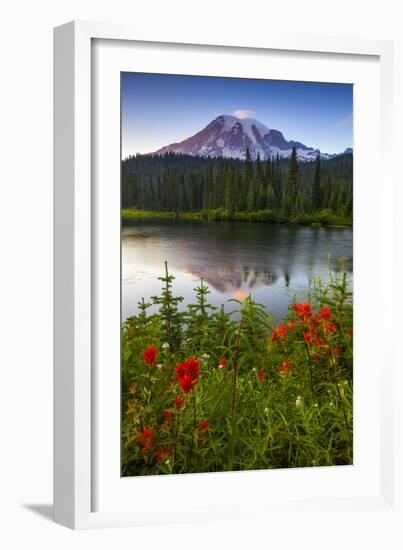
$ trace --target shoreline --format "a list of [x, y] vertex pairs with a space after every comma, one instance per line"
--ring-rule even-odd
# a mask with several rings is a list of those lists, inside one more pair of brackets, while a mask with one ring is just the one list
[[161, 211], [148, 211], [131, 208], [126, 208], [121, 210], [121, 220], [144, 219], [175, 219], [196, 220], [205, 222], [214, 221], [226, 221], [256, 223], [263, 223], [295, 225], [302, 225], [314, 227], [324, 227], [346, 229], [353, 229], [353, 223], [348, 219], [332, 214], [327, 211], [313, 214], [304, 214], [291, 219], [274, 212], [265, 210], [253, 212], [236, 212], [232, 214], [224, 210], [218, 210], [189, 212]]

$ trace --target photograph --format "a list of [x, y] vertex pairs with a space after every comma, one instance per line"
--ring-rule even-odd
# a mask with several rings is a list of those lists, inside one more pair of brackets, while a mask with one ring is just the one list
[[340, 82], [314, 82], [190, 75], [125, 72], [120, 73], [121, 123], [121, 477], [353, 465], [353, 85]]

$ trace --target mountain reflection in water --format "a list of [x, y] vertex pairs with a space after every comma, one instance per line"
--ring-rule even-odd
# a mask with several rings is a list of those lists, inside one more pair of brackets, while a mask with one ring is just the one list
[[[210, 288], [209, 301], [218, 306], [230, 299], [242, 300], [251, 293], [256, 301], [264, 304], [273, 315], [280, 318], [286, 314], [289, 301], [295, 296], [299, 299], [304, 299], [315, 277], [328, 278], [328, 257], [331, 257], [331, 269], [335, 272], [340, 271], [340, 257], [347, 272], [352, 273], [352, 230], [337, 228], [316, 228], [275, 224], [223, 222], [198, 222], [183, 220], [162, 220], [150, 219], [125, 222], [122, 229], [122, 320], [137, 312], [137, 301], [143, 297], [149, 302], [151, 296], [157, 294], [163, 283], [157, 279], [163, 274], [164, 260], [168, 261], [170, 273], [176, 277], [173, 286], [174, 294], [184, 296], [183, 309], [194, 299], [194, 289], [201, 277]], [[229, 310], [237, 309], [238, 305], [232, 302], [225, 307]]]

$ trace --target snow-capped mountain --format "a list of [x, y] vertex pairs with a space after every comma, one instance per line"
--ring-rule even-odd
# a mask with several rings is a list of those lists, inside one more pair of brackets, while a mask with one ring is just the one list
[[[250, 118], [239, 118], [229, 115], [220, 115], [212, 121], [202, 130], [190, 137], [178, 143], [173, 143], [158, 150], [153, 154], [162, 154], [168, 152], [172, 152], [197, 156], [204, 156], [234, 158], [245, 158], [247, 147], [253, 160], [259, 154], [261, 159], [266, 159], [278, 155], [282, 158], [290, 157], [293, 147], [296, 147], [298, 159], [306, 161], [314, 160], [317, 156], [318, 150], [293, 140], [287, 141], [279, 130], [271, 129], [257, 120]], [[321, 157], [325, 159], [332, 158], [334, 154], [321, 153]]]

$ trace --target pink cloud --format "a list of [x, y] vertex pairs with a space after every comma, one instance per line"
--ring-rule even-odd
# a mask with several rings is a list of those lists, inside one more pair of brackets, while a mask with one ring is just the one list
[[243, 119], [251, 117], [256, 113], [252, 110], [246, 109], [237, 109], [239, 110], [236, 110], [232, 113], [238, 118]]

